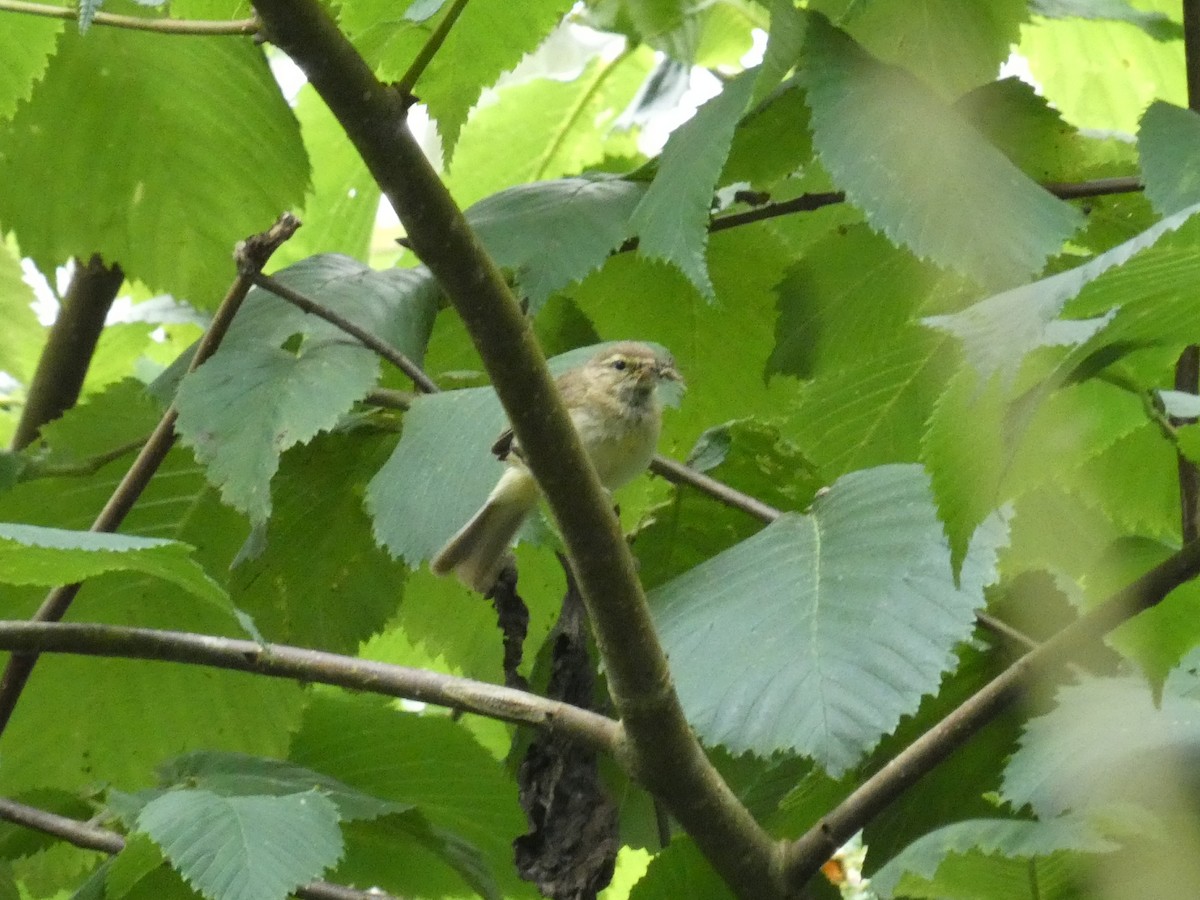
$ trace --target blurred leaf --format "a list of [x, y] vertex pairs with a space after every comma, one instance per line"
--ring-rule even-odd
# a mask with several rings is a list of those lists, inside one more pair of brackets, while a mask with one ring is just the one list
[[[258, 523], [266, 520], [271, 512], [270, 482], [277, 469], [281, 452], [335, 426], [341, 416], [377, 382], [379, 363], [374, 353], [334, 326], [306, 313], [265, 291], [255, 287], [215, 355], [182, 382], [178, 395], [178, 433], [207, 466], [208, 479], [221, 490], [223, 499]], [[372, 332], [420, 364], [435, 312], [432, 283], [414, 270], [376, 271], [346, 257], [329, 255], [310, 258], [276, 274], [279, 281]]]
[[1076, 18], [1088, 20], [1108, 20], [1133, 24], [1155, 39], [1161, 41], [1181, 39], [1183, 34], [1182, 26], [1164, 13], [1137, 9], [1124, 0], [1030, 0], [1031, 11], [1046, 18]]
[[811, 15], [807, 31], [805, 80], [812, 115], [813, 141], [822, 163], [851, 202], [863, 210], [872, 226], [926, 259], [961, 272], [990, 287], [1008, 287], [1039, 271], [1047, 260], [1082, 223], [1080, 212], [1047, 194], [909, 75], [875, 61], [820, 15]]
[[1158, 705], [1149, 687], [1141, 677], [1087, 677], [1058, 689], [1055, 709], [1027, 723], [1019, 750], [1005, 768], [1002, 795], [1015, 809], [1028, 805], [1039, 817], [1053, 817], [1071, 808], [1077, 812], [1115, 802], [1136, 802], [1151, 809], [1186, 800], [1186, 789], [1194, 789], [1194, 763], [1200, 748], [1200, 683], [1197, 677], [1197, 656], [1192, 653], [1167, 679]]
[[666, 848], [653, 856], [644, 876], [633, 887], [629, 895], [629, 900], [670, 900], [684, 897], [708, 900], [731, 900], [734, 896], [689, 838], [679, 837]]
[[214, 307], [235, 275], [231, 252], [237, 241], [267, 228], [282, 210], [301, 200], [309, 172], [296, 121], [282, 97], [260, 49], [247, 40], [195, 36], [183, 41], [163, 40], [160, 35], [115, 28], [98, 28], [82, 38], [73, 28], [65, 31], [45, 76], [10, 122], [0, 122], [0, 220], [45, 274], [75, 255], [86, 259], [96, 252], [154, 290], [167, 290], [202, 307]]
[[714, 290], [704, 253], [708, 240], [707, 230], [715, 187], [728, 155], [736, 126], [747, 106], [757, 75], [757, 69], [743, 72], [725, 85], [721, 93], [703, 105], [694, 117], [673, 132], [662, 152], [655, 178], [630, 217], [630, 231], [639, 237], [638, 253], [649, 258], [665, 260], [675, 265], [706, 299], [714, 299]]
[[827, 16], [870, 53], [884, 62], [904, 67], [942, 95], [951, 98], [994, 79], [997, 69], [1010, 55], [1010, 47], [1018, 38], [1019, 26], [1027, 17], [1026, 3], [1020, 0], [912, 0], [908, 2], [858, 2], [854, 0], [817, 0], [809, 7]]
[[0, 522], [0, 579], [10, 584], [52, 586], [82, 581], [106, 572], [119, 571], [137, 572], [163, 579], [220, 608], [229, 608], [228, 594], [191, 558], [191, 548], [185, 544], [172, 541], [124, 535], [67, 530]]
[[28, 384], [33, 374], [46, 331], [40, 324], [31, 307], [34, 300], [33, 291], [23, 280], [20, 264], [7, 246], [0, 244], [0, 316], [6, 325], [0, 331], [0, 372], [6, 372], [19, 381]]
[[[1180, 46], [1173, 42], [1163, 43], [1140, 28], [1125, 21], [1087, 21], [1076, 19], [1043, 19], [1023, 28], [1017, 52], [1028, 62], [1032, 77], [1046, 97], [1075, 127], [1134, 134], [1143, 109], [1156, 98], [1186, 106], [1185, 72], [1179, 61]], [[1141, 13], [1175, 14], [1180, 6], [1172, 0], [1138, 0]], [[1119, 67], [1111, 65], [1114, 60], [1122, 61]]]
[[43, 73], [55, 49], [58, 37], [65, 27], [65, 22], [47, 18], [16, 14], [5, 16], [5, 25], [0, 31], [0, 59], [4, 60], [4, 65], [0, 67], [0, 121], [11, 117], [20, 102], [28, 99], [37, 81]]
[[1195, 148], [1200, 140], [1200, 116], [1196, 112], [1156, 100], [1142, 116], [1138, 142], [1146, 195], [1158, 213], [1165, 216], [1173, 214], [1200, 202], [1200, 155]]
[[184, 879], [211, 900], [282, 900], [297, 887], [315, 879], [342, 856], [344, 849], [335, 804], [316, 790], [281, 796], [241, 796], [223, 797], [204, 790], [177, 789], [150, 801], [138, 816], [138, 828], [152, 838]]
[[910, 872], [927, 879], [934, 879], [947, 856], [972, 852], [1008, 858], [1034, 859], [1065, 851], [1104, 853], [1117, 849], [1118, 845], [1099, 832], [1087, 819], [1074, 815], [1041, 821], [1002, 819], [978, 819], [959, 822], [929, 833], [911, 845], [871, 877], [871, 887], [883, 898], [892, 898], [903, 874]]
[[466, 217], [489, 253], [498, 264], [514, 270], [517, 282], [534, 315], [541, 309], [550, 295], [597, 269], [626, 238], [628, 219], [646, 192], [642, 185], [616, 179], [593, 180], [580, 177], [514, 187], [480, 201], [466, 211]]
[[[851, 766], [934, 688], [954, 659], [952, 647], [970, 633], [974, 609], [983, 604], [980, 584], [956, 588], [951, 577], [948, 549], [929, 497], [927, 479], [916, 466], [887, 466], [847, 475], [814, 502], [810, 516], [785, 515], [754, 536], [652, 592], [655, 617], [689, 721], [706, 742], [723, 744], [735, 753], [750, 750], [764, 756], [784, 748], [812, 756], [834, 777]], [[743, 662], [749, 657], [757, 661], [750, 671]]]

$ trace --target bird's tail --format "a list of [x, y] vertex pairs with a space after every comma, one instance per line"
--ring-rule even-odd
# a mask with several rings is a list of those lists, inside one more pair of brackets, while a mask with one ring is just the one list
[[536, 507], [538, 499], [536, 483], [527, 470], [514, 466], [505, 473], [483, 506], [447, 543], [430, 562], [434, 574], [444, 575], [453, 572], [469, 588], [485, 594], [491, 589], [509, 556], [509, 547], [525, 520]]

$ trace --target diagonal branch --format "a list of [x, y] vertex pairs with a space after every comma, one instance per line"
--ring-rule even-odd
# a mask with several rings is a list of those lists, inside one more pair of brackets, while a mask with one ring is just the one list
[[185, 663], [324, 684], [449, 707], [512, 723], [530, 725], [569, 735], [592, 749], [612, 753], [619, 747], [619, 724], [605, 716], [528, 692], [422, 669], [410, 668], [294, 646], [173, 631], [82, 623], [0, 621], [0, 649], [23, 653], [53, 652]]
[[742, 896], [770, 900], [785, 894], [779, 876], [779, 847], [754, 820], [711, 765], [688, 725], [671, 682], [667, 661], [656, 636], [634, 563], [604, 490], [567, 415], [531, 328], [500, 272], [479, 243], [405, 124], [406, 97], [380, 83], [317, 0], [257, 0], [255, 5], [271, 41], [293, 58], [343, 127], [397, 213], [419, 258], [429, 267], [465, 323], [563, 535], [596, 636], [624, 733], [617, 752], [623, 764], [669, 807], [722, 877]]
[[794, 892], [808, 882], [832, 854], [898, 796], [972, 737], [976, 732], [1016, 701], [1033, 679], [1066, 661], [1069, 657], [1127, 619], [1163, 600], [1173, 589], [1200, 574], [1200, 541], [1192, 542], [1047, 641], [1025, 654], [885, 765], [787, 849], [785, 863], [787, 883]]
[[455, 0], [452, 4], [420, 50], [396, 86], [397, 90], [406, 98], [411, 98], [418, 81], [436, 54], [440, 50], [451, 30], [467, 4], [468, 0]]
[[[239, 273], [197, 347], [188, 371], [192, 371], [212, 355], [223, 338], [252, 284], [252, 275], [263, 267], [275, 249], [292, 235], [301, 223], [293, 216], [285, 213], [269, 230], [241, 242], [236, 251]], [[118, 528], [151, 479], [174, 444], [176, 409], [172, 403], [89, 530], [93, 532], [113, 532]], [[4, 732], [37, 660], [37, 653], [13, 653], [0, 678], [0, 736]], [[64, 616], [82, 585], [76, 582], [50, 591], [32, 619], [38, 622], [56, 622]]]

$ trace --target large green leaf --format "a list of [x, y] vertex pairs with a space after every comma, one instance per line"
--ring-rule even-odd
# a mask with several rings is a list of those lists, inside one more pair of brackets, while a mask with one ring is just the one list
[[1157, 40], [1175, 40], [1183, 37], [1183, 27], [1163, 12], [1142, 10], [1133, 6], [1125, 0], [1031, 0], [1030, 11], [1048, 18], [1078, 19], [1125, 22], [1135, 25]]
[[809, 7], [828, 16], [873, 55], [885, 62], [903, 67], [945, 96], [952, 97], [993, 80], [997, 70], [1010, 54], [1010, 46], [1018, 39], [1020, 23], [1028, 16], [1024, 0], [874, 0], [867, 2], [856, 0], [818, 0]]
[[136, 572], [166, 580], [200, 598], [223, 608], [229, 608], [228, 596], [191, 556], [192, 547], [178, 542], [151, 538], [60, 529], [0, 522], [0, 580], [10, 584], [51, 586], [74, 583], [108, 572], [121, 571]]
[[716, 873], [690, 839], [680, 838], [653, 857], [644, 877], [637, 882], [629, 894], [629, 900], [668, 900], [685, 897], [709, 900], [732, 900], [734, 895]]
[[[974, 610], [982, 604], [983, 577], [966, 577], [960, 590], [951, 577], [949, 552], [931, 502], [927, 477], [916, 466], [886, 466], [845, 476], [815, 501], [809, 516], [785, 515], [764, 530], [651, 593], [658, 626], [688, 718], [705, 741], [766, 755], [785, 748], [812, 756], [831, 774], [843, 773], [934, 689], [954, 660], [953, 647], [970, 633]], [[744, 664], [749, 657], [757, 661], [749, 671]]]
[[97, 28], [83, 38], [73, 28], [65, 31], [45, 76], [9, 123], [0, 124], [0, 225], [15, 233], [23, 251], [47, 274], [74, 255], [85, 259], [97, 252], [155, 290], [166, 290], [202, 306], [215, 306], [235, 274], [230, 252], [238, 240], [267, 228], [280, 212], [301, 200], [309, 174], [296, 120], [281, 95], [260, 50], [247, 41], [220, 37], [191, 37], [182, 41], [125, 29]]
[[713, 194], [728, 155], [737, 123], [746, 109], [758, 73], [756, 69], [745, 71], [729, 82], [720, 93], [701, 107], [693, 118], [673, 132], [662, 152], [655, 178], [630, 218], [630, 229], [639, 239], [638, 253], [653, 259], [665, 260], [675, 265], [707, 299], [715, 296], [705, 256]]
[[1147, 110], [1141, 120], [1138, 141], [1140, 158], [1147, 196], [1160, 215], [1170, 215], [1200, 202], [1200, 152], [1196, 150], [1200, 137], [1200, 114], [1156, 100]]
[[992, 287], [1008, 287], [1039, 271], [1047, 260], [1082, 223], [1081, 213], [1041, 189], [910, 75], [874, 60], [820, 15], [812, 15], [807, 29], [805, 78], [812, 115], [813, 141], [823, 165], [873, 226], [921, 257], [954, 269]]
[[467, 210], [465, 215], [494, 261], [514, 271], [518, 286], [535, 316], [552, 293], [580, 279], [601, 266], [611, 253], [628, 237], [627, 221], [647, 192], [643, 184], [616, 179], [569, 178], [555, 181], [517, 186], [483, 199]]
[[[905, 872], [932, 880], [948, 856], [976, 852], [984, 855], [1033, 860], [1063, 852], [1104, 853], [1116, 849], [1118, 845], [1099, 832], [1094, 825], [1082, 817], [1066, 816], [1043, 821], [1004, 819], [977, 819], [958, 822], [930, 833], [912, 844], [871, 877], [871, 887], [881, 898], [892, 898]], [[899, 896], [910, 896], [905, 890]]]
[[[379, 364], [375, 354], [329, 323], [307, 314], [261, 289], [253, 289], [216, 354], [181, 383], [177, 399], [179, 435], [207, 466], [208, 477], [232, 506], [248, 514], [253, 522], [266, 521], [271, 511], [270, 485], [281, 452], [335, 426], [342, 415], [377, 382]], [[434, 286], [424, 274], [411, 270], [375, 271], [347, 257], [330, 255], [310, 258], [277, 274], [280, 280], [393, 345], [419, 364], [435, 313]]]
[[336, 804], [316, 790], [279, 796], [221, 796], [202, 789], [182, 789], [168, 792], [145, 805], [138, 817], [137, 828], [151, 837], [186, 881], [211, 900], [283, 900], [297, 887], [315, 879], [342, 856], [343, 848]]

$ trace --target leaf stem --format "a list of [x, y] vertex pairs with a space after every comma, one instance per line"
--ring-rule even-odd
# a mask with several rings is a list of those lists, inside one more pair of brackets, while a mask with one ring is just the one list
[[[239, 273], [198, 345], [188, 370], [193, 371], [215, 352], [252, 284], [252, 275], [264, 266], [272, 253], [298, 229], [300, 222], [293, 216], [285, 213], [269, 230], [240, 242], [235, 253]], [[91, 532], [112, 532], [116, 530], [142, 493], [174, 444], [177, 412], [173, 403], [165, 413], [90, 528]], [[37, 652], [12, 654], [0, 678], [0, 737], [4, 733], [21, 694], [37, 661]], [[64, 616], [82, 586], [76, 583], [56, 588], [48, 593], [32, 619], [36, 622], [57, 622]]]
[[441, 48], [454, 25], [466, 6], [468, 0], [455, 0], [422, 47], [405, 73], [396, 85], [396, 89], [406, 98], [414, 98], [414, 90], [418, 81], [436, 54]]
[[[252, 35], [258, 32], [260, 25], [258, 18], [235, 20], [193, 20], [158, 18], [145, 18], [98, 11], [93, 15], [92, 24], [135, 30], [177, 35]], [[0, 0], [0, 12], [4, 11], [70, 20], [79, 20], [79, 8], [27, 2], [23, 0]]]

